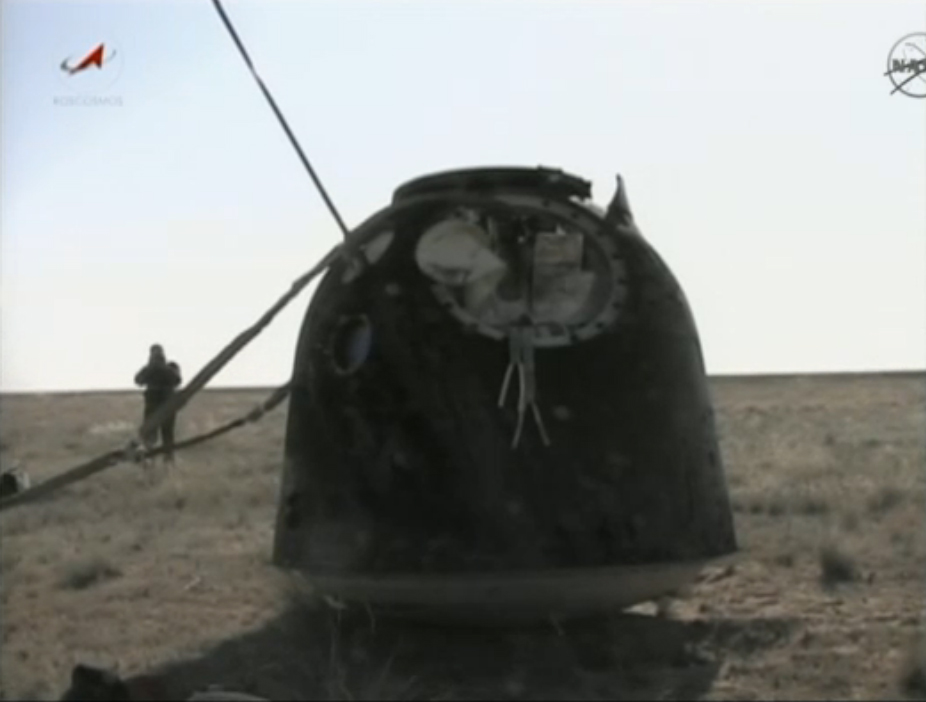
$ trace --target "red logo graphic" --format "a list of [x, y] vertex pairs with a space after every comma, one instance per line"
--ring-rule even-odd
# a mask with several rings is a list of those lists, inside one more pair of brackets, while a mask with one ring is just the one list
[[97, 69], [102, 69], [103, 64], [109, 62], [116, 54], [115, 49], [110, 53], [108, 57], [104, 57], [105, 51], [105, 43], [100, 43], [75, 65], [69, 65], [71, 58], [66, 58], [61, 64], [61, 69], [70, 75], [83, 71], [92, 66], [96, 66]]

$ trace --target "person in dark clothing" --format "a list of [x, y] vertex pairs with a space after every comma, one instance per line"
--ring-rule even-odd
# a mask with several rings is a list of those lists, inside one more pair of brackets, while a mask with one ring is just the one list
[[[175, 362], [167, 360], [163, 347], [157, 343], [150, 347], [149, 362], [135, 375], [135, 384], [145, 387], [144, 396], [144, 416], [145, 420], [173, 396], [182, 381], [179, 365]], [[177, 414], [172, 413], [159, 425], [142, 437], [146, 448], [152, 448], [157, 442], [159, 433], [165, 450], [164, 457], [166, 462], [173, 462], [174, 431]]]

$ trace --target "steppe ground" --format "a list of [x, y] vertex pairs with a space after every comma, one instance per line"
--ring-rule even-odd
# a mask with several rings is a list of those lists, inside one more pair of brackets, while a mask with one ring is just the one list
[[[179, 695], [215, 682], [279, 699], [535, 698], [560, 695], [575, 699], [681, 698], [728, 699], [883, 699], [924, 695], [924, 672], [914, 648], [923, 626], [926, 559], [926, 374], [712, 379], [725, 462], [742, 553], [733, 566], [712, 568], [667, 609], [649, 607], [606, 621], [524, 631], [462, 631], [452, 638], [443, 631], [347, 617], [337, 624], [335, 611], [313, 611], [294, 582], [269, 565], [286, 406], [260, 423], [184, 453], [174, 473], [148, 482], [136, 465], [120, 466], [40, 502], [0, 513], [2, 548], [2, 699], [55, 699], [67, 685], [70, 668], [77, 660], [115, 667], [127, 676], [160, 670]], [[123, 443], [141, 411], [137, 394], [11, 395], [0, 398], [2, 464], [21, 460], [35, 482]], [[266, 394], [260, 391], [206, 391], [183, 412], [178, 425], [181, 437], [207, 430], [246, 411]]]

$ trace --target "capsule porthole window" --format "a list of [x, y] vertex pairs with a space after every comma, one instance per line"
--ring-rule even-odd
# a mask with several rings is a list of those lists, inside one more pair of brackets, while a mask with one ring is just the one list
[[345, 318], [339, 323], [334, 332], [329, 351], [335, 370], [342, 375], [349, 375], [359, 370], [368, 359], [372, 349], [373, 330], [369, 319], [364, 314]]

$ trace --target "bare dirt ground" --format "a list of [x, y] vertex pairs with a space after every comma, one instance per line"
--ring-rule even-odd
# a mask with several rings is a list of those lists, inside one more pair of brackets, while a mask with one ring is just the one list
[[[531, 630], [446, 632], [311, 609], [295, 583], [269, 565], [286, 405], [262, 422], [184, 453], [173, 473], [148, 482], [136, 465], [120, 466], [43, 501], [0, 514], [2, 613], [0, 696], [4, 699], [56, 699], [67, 686], [71, 666], [78, 661], [115, 667], [124, 675], [163, 672], [178, 697], [214, 682], [278, 699], [363, 699], [538, 698], [563, 696], [574, 699], [885, 699], [926, 694], [923, 666], [914, 646], [922, 630], [926, 556], [926, 375], [716, 379], [712, 383], [742, 554], [732, 567], [709, 569], [701, 580], [658, 615], [652, 607], [602, 621]], [[0, 399], [0, 436], [3, 466], [20, 459], [35, 482], [123, 443], [141, 414], [139, 396], [115, 394], [6, 396]], [[195, 399], [177, 423], [180, 437], [205, 431], [246, 411], [265, 395], [257, 391], [212, 391]]]

